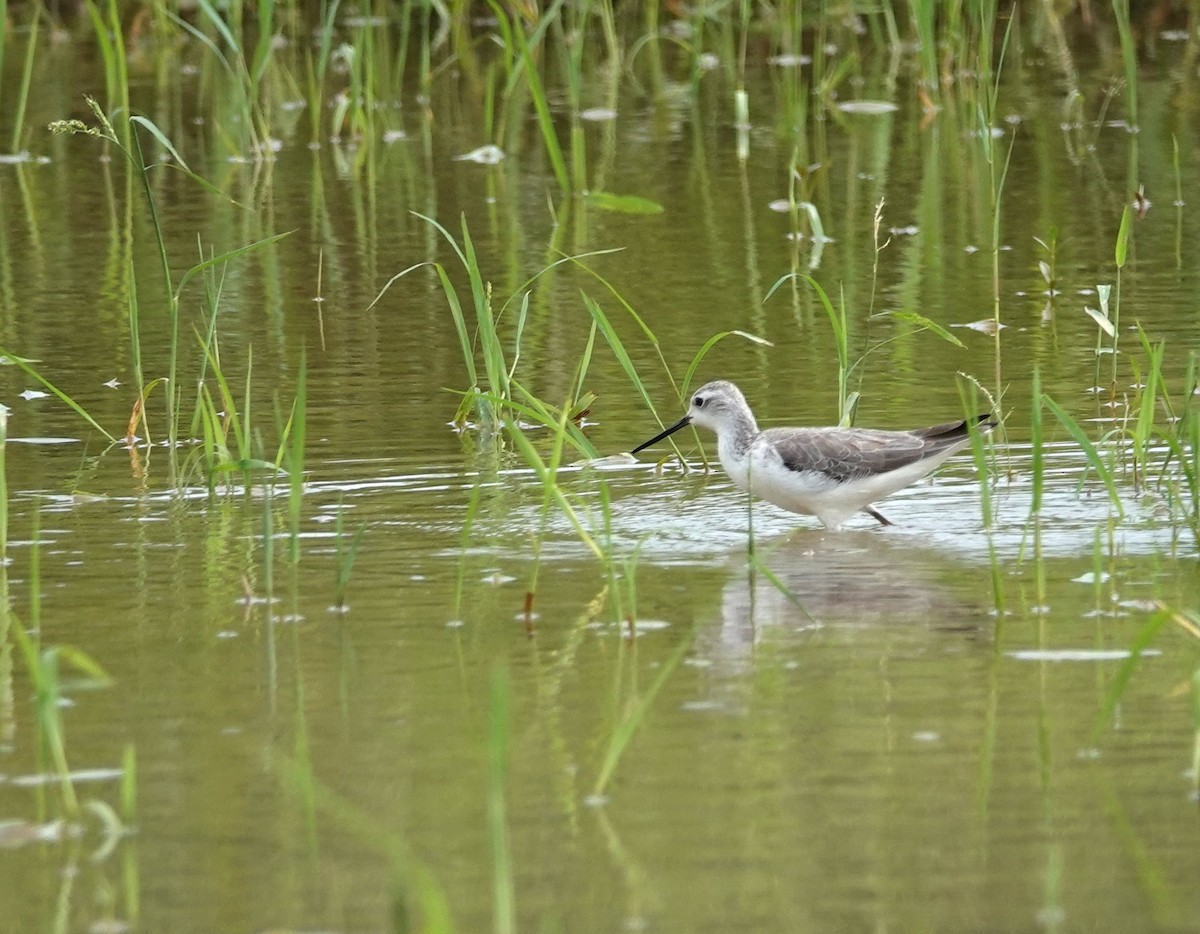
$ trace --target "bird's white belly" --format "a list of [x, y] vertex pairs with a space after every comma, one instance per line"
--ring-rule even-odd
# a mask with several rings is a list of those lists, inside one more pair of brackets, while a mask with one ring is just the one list
[[920, 479], [936, 468], [953, 453], [953, 449], [889, 472], [840, 481], [818, 471], [806, 470], [796, 471], [787, 467], [775, 449], [765, 444], [756, 444], [739, 457], [719, 446], [719, 454], [723, 468], [737, 486], [768, 502], [794, 513], [817, 516], [828, 528], [835, 528], [868, 505]]
[[[787, 468], [773, 449], [753, 448], [740, 458], [729, 456], [723, 451], [719, 452], [723, 468], [732, 481], [741, 489], [784, 509], [800, 514], [815, 515], [824, 510], [824, 505], [840, 485], [827, 475], [812, 471], [794, 471]], [[822, 510], [817, 508], [818, 500], [822, 505]]]

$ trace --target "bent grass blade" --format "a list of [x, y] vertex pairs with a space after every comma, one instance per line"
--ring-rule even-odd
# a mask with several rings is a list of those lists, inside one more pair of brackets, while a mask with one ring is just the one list
[[98, 423], [84, 408], [68, 395], [44, 377], [24, 359], [0, 347], [0, 360], [5, 360], [16, 366], [39, 383], [78, 414], [90, 425], [99, 432], [110, 442], [115, 444], [119, 441]]
[[1111, 471], [1104, 463], [1095, 446], [1072, 417], [1047, 395], [1043, 394], [1041, 398], [1042, 404], [1051, 411], [1083, 451], [1090, 465], [1104, 484], [1110, 499], [1120, 518], [1124, 519], [1124, 508]]
[[660, 691], [692, 646], [695, 634], [693, 630], [662, 664], [656, 677], [643, 696], [629, 708], [610, 737], [593, 789], [593, 795], [598, 797], [604, 794], [630, 743], [646, 719]]
[[766, 339], [742, 330], [735, 329], [720, 332], [709, 338], [694, 356], [684, 376], [681, 386], [682, 394], [686, 397], [693, 378], [700, 364], [715, 345], [726, 338], [733, 336], [740, 337], [758, 345], [769, 347], [774, 347], [773, 343]]

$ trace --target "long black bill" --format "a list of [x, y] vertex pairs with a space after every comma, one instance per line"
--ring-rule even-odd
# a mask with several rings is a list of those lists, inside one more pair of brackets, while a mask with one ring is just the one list
[[639, 445], [632, 450], [630, 454], [635, 454], [651, 446], [690, 424], [691, 420], [691, 416], [684, 416], [681, 420], [663, 431], [649, 440]]

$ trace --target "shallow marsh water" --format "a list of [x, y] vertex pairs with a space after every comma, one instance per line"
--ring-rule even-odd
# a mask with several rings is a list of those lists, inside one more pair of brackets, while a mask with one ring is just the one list
[[[1194, 930], [1200, 924], [1190, 697], [1197, 645], [1178, 629], [1162, 629], [1110, 710], [1111, 690], [1157, 602], [1192, 611], [1199, 595], [1195, 542], [1154, 495], [1119, 477], [1125, 516], [1118, 518], [1077, 445], [1050, 423], [1039, 539], [1032, 532], [1031, 373], [1097, 440], [1136, 396], [1137, 322], [1167, 344], [1163, 377], [1177, 396], [1200, 331], [1193, 206], [1198, 177], [1193, 47], [1170, 41], [1142, 53], [1140, 126], [1061, 127], [1067, 85], [1081, 85], [1090, 117], [1117, 73], [1112, 58], [1081, 45], [1068, 75], [1030, 37], [1005, 73], [1003, 146], [1016, 136], [1002, 204], [1000, 379], [1008, 420], [989, 467], [994, 525], [982, 528], [979, 483], [969, 456], [881, 506], [897, 526], [832, 533], [741, 496], [722, 475], [651, 463], [564, 470], [560, 481], [591, 531], [631, 564], [614, 582], [505, 439], [448, 425], [467, 381], [444, 294], [426, 269], [407, 275], [371, 304], [396, 272], [438, 258], [466, 290], [450, 251], [416, 210], [454, 231], [464, 215], [499, 303], [560, 254], [622, 248], [589, 262], [652, 327], [676, 380], [711, 334], [736, 327], [772, 341], [769, 347], [729, 337], [702, 364], [697, 378], [736, 378], [765, 424], [833, 422], [837, 416], [835, 347], [824, 311], [803, 286], [767, 293], [780, 274], [810, 270], [849, 310], [853, 358], [885, 337], [863, 366], [858, 424], [905, 428], [958, 415], [958, 371], [994, 390], [997, 342], [966, 325], [992, 315], [991, 213], [972, 107], [947, 93], [935, 118], [922, 114], [907, 60], [898, 79], [868, 57], [854, 94], [899, 104], [895, 114], [824, 112], [795, 134], [780, 103], [789, 74], [760, 60], [750, 70], [749, 158], [740, 163], [725, 74], [688, 84], [688, 62], [671, 60], [652, 94], [620, 82], [616, 120], [585, 126], [593, 186], [661, 202], [661, 215], [614, 214], [556, 194], [531, 121], [507, 160], [490, 167], [452, 159], [482, 144], [478, 99], [451, 79], [433, 84], [430, 104], [388, 113], [408, 137], [361, 152], [327, 143], [312, 152], [297, 128], [269, 165], [229, 164], [187, 108], [171, 109], [173, 79], [148, 70], [134, 82], [135, 105], [166, 127], [194, 166], [242, 203], [220, 203], [174, 172], [154, 175], [176, 269], [193, 263], [197, 237], [223, 251], [289, 229], [290, 238], [229, 266], [219, 305], [222, 364], [251, 394], [269, 445], [306, 353], [308, 420], [299, 563], [287, 558], [287, 484], [224, 495], [171, 487], [163, 448], [105, 448], [74, 413], [7, 367], [10, 594], [27, 623], [36, 514], [42, 646], [73, 645], [103, 665], [113, 683], [66, 682], [66, 752], [81, 796], [118, 806], [123, 751], [137, 755], [134, 832], [103, 851], [101, 822], [88, 811], [79, 840], [31, 842], [61, 812], [38, 748], [31, 681], [10, 638], [0, 654], [0, 930], [399, 930], [440, 892], [459, 931], [486, 930], [499, 912], [497, 839], [506, 840], [520, 931]], [[94, 140], [37, 134], [29, 148], [48, 162], [0, 166], [0, 295], [4, 349], [28, 358], [118, 435], [132, 403], [122, 252], [126, 176]], [[545, 400], [567, 395], [591, 325], [582, 289], [614, 318], [664, 420], [680, 408], [649, 344], [597, 278], [564, 265], [534, 284], [517, 372]], [[626, 451], [658, 428], [612, 352], [598, 339], [585, 387], [596, 392], [587, 432], [602, 455]], [[1123, 270], [1118, 394], [1095, 393], [1095, 286], [1114, 281], [1113, 245], [1123, 203], [1144, 182], [1153, 201]], [[821, 166], [812, 191], [832, 243], [790, 242], [791, 217], [769, 207], [787, 194], [789, 160], [801, 142]], [[98, 71], [63, 78], [61, 46], [39, 59], [31, 125], [76, 114]], [[147, 374], [161, 375], [166, 354], [152, 254], [137, 240]], [[874, 308], [924, 314], [963, 340], [962, 349], [905, 323], [868, 319], [875, 259], [871, 214], [886, 197]], [[366, 527], [347, 587], [349, 613], [334, 613], [338, 510], [348, 537]], [[648, 698], [647, 713], [601, 793], [596, 780], [620, 725]], [[495, 828], [496, 679], [507, 703], [501, 838]], [[1036, 266], [1052, 227], [1060, 231], [1052, 306]], [[1183, 205], [1175, 206], [1171, 135], [1179, 141]], [[996, 554], [1006, 613], [996, 613], [990, 554]], [[751, 519], [757, 557], [779, 584], [746, 564]], [[614, 606], [636, 606], [634, 639]], [[536, 567], [535, 616], [521, 612]], [[188, 328], [200, 321], [196, 295], [184, 301]], [[138, 201], [131, 221], [142, 239], [148, 222]], [[263, 529], [273, 519], [270, 578]]]

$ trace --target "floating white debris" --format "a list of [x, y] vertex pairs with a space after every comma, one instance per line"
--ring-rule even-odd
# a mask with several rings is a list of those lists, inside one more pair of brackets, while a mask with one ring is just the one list
[[583, 110], [579, 115], [582, 120], [593, 122], [605, 122], [613, 120], [617, 117], [617, 113], [614, 109], [602, 107], [596, 107]]
[[792, 242], [801, 242], [810, 239], [817, 244], [830, 244], [838, 242], [834, 238], [828, 237], [815, 237], [810, 238], [802, 231], [791, 231], [785, 234], [785, 239]]
[[45, 823], [35, 823], [17, 819], [0, 821], [0, 849], [12, 849], [31, 844], [56, 843], [68, 838], [75, 838], [82, 835], [82, 826], [75, 824], [69, 824], [61, 819]]
[[49, 394], [45, 392], [37, 390], [25, 390], [19, 395], [24, 399], [28, 401], [44, 398]]
[[487, 165], [494, 165], [504, 160], [507, 156], [499, 147], [493, 144], [488, 144], [464, 154], [453, 157], [454, 161], [467, 161]]
[[696, 700], [683, 702], [680, 706], [681, 710], [692, 712], [721, 711], [727, 708], [723, 702], [715, 700]]
[[398, 142], [404, 141], [408, 139], [407, 133], [401, 129], [392, 129], [384, 132], [382, 139], [385, 144], [392, 144]]
[[993, 319], [981, 319], [976, 321], [967, 323], [951, 324], [950, 327], [964, 328], [971, 329], [989, 335], [994, 335], [998, 329], [1003, 329], [1007, 327], [1003, 322], [998, 323]]
[[912, 733], [912, 740], [919, 742], [930, 743], [939, 741], [941, 737], [939, 733], [935, 731], [920, 731]]
[[669, 628], [672, 624], [663, 620], [635, 620], [632, 625], [632, 632], [629, 621], [614, 623], [595, 622], [588, 624], [586, 628], [590, 629], [603, 636], [616, 635], [624, 637], [639, 637], [648, 633]]
[[[1065, 649], [1051, 650], [1030, 649], [1009, 651], [1005, 653], [1008, 657], [1023, 661], [1046, 661], [1050, 662], [1079, 661], [1111, 661], [1128, 659], [1132, 653], [1128, 650], [1122, 649]], [[1141, 651], [1141, 656], [1157, 656], [1162, 653], [1154, 648]]]
[[[1072, 579], [1072, 582], [1091, 584], [1095, 583], [1097, 579], [1094, 572], [1085, 572], [1084, 574]], [[1110, 578], [1109, 572], [1100, 572], [1099, 579], [1100, 582], [1107, 582]]]
[[[124, 774], [123, 770], [116, 768], [95, 768], [72, 771], [65, 776], [73, 782], [87, 782], [108, 781], [121, 778]], [[60, 783], [64, 777], [57, 773], [40, 773], [18, 776], [13, 776], [10, 780], [10, 784], [21, 787], [34, 787]]]
[[626, 466], [640, 463], [635, 456], [626, 452], [601, 457], [576, 461], [570, 465], [574, 467], [586, 467], [609, 468]]
[[803, 54], [781, 54], [768, 59], [769, 64], [779, 67], [797, 67], [811, 63], [811, 57]]
[[279, 602], [279, 597], [265, 597], [252, 594], [246, 594], [234, 600], [235, 604], [247, 606], [267, 605]]
[[781, 199], [783, 198], [774, 200], [768, 204], [769, 210], [779, 213], [787, 213], [791, 211], [792, 202], [788, 199]]
[[848, 100], [837, 103], [837, 108], [846, 113], [870, 115], [880, 115], [897, 111], [900, 107], [892, 102], [876, 100]]
[[102, 384], [107, 388], [114, 389], [118, 388], [121, 384], [117, 378], [114, 378]]

